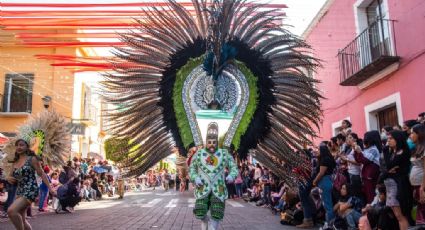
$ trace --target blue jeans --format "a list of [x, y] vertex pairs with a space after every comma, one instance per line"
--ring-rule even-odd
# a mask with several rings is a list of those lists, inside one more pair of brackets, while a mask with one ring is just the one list
[[7, 212], [8, 207], [12, 204], [15, 199], [17, 187], [17, 185], [9, 184], [7, 184], [7, 188], [6, 191], [8, 192], [8, 196], [6, 201], [4, 205], [4, 211]]
[[265, 204], [270, 204], [271, 202], [271, 187], [269, 186], [264, 186], [264, 198]]
[[242, 184], [235, 184], [236, 188], [236, 194], [238, 197], [242, 197]]
[[299, 195], [303, 211], [304, 219], [311, 219], [313, 218], [314, 206], [313, 202], [310, 196], [311, 188], [311, 182], [309, 181], [304, 185], [300, 185], [299, 188]]
[[361, 216], [362, 215], [358, 212], [354, 210], [353, 210], [347, 215], [346, 215], [345, 219], [347, 223], [347, 225], [351, 228], [355, 229], [357, 224], [358, 224], [359, 220]]
[[285, 204], [284, 200], [281, 199], [280, 198], [278, 203], [274, 208], [279, 210], [283, 210]]
[[322, 192], [321, 196], [324, 207], [326, 214], [326, 220], [328, 223], [332, 220], [333, 220], [335, 216], [333, 211], [332, 192], [333, 183], [332, 185], [331, 175], [324, 175], [318, 183], [318, 187], [322, 190]]
[[39, 209], [43, 209], [44, 202], [48, 195], [48, 190], [46, 190], [40, 189], [39, 204]]

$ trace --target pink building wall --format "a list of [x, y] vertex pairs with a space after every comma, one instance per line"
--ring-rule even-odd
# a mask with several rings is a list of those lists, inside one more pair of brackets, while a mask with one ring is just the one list
[[357, 37], [354, 8], [355, 0], [335, 0], [324, 15], [305, 38], [314, 50], [314, 56], [322, 60], [323, 67], [313, 76], [323, 82], [317, 85], [327, 99], [322, 101], [322, 108], [324, 112], [324, 121], [319, 135], [326, 140], [332, 137], [332, 124], [348, 117], [353, 124], [353, 131], [361, 135], [367, 131], [366, 123], [365, 106], [396, 93], [400, 93], [401, 105], [401, 115], [403, 120], [415, 119], [418, 113], [425, 111], [425, 54], [425, 2], [421, 0], [400, 1], [396, 0], [387, 0], [389, 13], [389, 19], [396, 20], [394, 27], [395, 41], [397, 53], [401, 58], [399, 69], [363, 90], [356, 86], [339, 86], [340, 80], [339, 65], [337, 56], [338, 50], [342, 49]]

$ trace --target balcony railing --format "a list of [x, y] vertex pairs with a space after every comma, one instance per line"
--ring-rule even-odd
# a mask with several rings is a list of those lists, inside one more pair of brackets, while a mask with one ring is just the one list
[[397, 55], [395, 44], [396, 44], [394, 34], [394, 20], [378, 19], [367, 28], [343, 49], [339, 51], [338, 55], [340, 72], [340, 84], [344, 86], [354, 86], [359, 84], [394, 63], [399, 61], [400, 58]]

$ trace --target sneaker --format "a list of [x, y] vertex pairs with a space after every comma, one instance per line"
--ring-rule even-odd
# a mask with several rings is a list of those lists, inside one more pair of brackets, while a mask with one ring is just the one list
[[295, 226], [298, 228], [313, 228], [314, 226], [314, 224], [312, 219], [304, 219], [302, 224], [298, 225]]

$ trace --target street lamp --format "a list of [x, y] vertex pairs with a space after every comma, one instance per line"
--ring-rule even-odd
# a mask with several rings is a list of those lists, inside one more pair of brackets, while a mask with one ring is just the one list
[[47, 95], [42, 98], [43, 104], [45, 109], [48, 109], [50, 105], [50, 103], [52, 99], [50, 96]]

